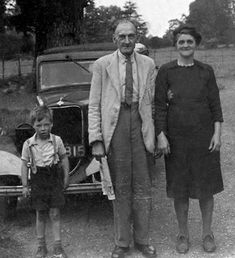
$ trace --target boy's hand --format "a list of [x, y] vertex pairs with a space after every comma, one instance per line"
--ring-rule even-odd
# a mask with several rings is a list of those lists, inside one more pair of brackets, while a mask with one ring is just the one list
[[28, 186], [23, 186], [22, 193], [23, 197], [25, 198], [29, 197], [30, 194]]

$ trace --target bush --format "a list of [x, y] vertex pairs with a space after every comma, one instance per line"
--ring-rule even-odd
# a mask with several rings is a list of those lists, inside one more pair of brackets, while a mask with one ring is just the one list
[[23, 45], [23, 41], [21, 36], [12, 35], [4, 34], [0, 34], [0, 57], [4, 56], [6, 58], [4, 59], [9, 59], [13, 58], [22, 51], [21, 50], [21, 49]]

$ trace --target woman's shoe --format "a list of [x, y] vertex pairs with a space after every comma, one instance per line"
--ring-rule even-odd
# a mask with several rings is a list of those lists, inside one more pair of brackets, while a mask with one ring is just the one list
[[47, 254], [48, 251], [47, 250], [46, 245], [41, 245], [43, 246], [38, 246], [38, 248], [35, 255], [35, 258], [45, 258]]

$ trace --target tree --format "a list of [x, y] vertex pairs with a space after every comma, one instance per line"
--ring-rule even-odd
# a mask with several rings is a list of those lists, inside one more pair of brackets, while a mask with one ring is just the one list
[[5, 30], [4, 27], [5, 24], [4, 19], [6, 7], [5, 9], [5, 0], [0, 0], [0, 33], [4, 33]]
[[121, 8], [120, 8], [116, 6], [111, 6], [107, 7], [103, 6], [96, 8], [93, 1], [91, 1], [89, 5], [86, 8], [83, 25], [83, 41], [86, 42], [108, 42], [112, 41], [112, 36], [115, 23], [116, 20], [121, 18], [122, 17], [122, 13]]
[[131, 1], [127, 1], [124, 5], [123, 9], [124, 9], [122, 13], [122, 17], [131, 19], [132, 20], [135, 22], [138, 29], [138, 31], [141, 37], [145, 36], [147, 34], [148, 30], [146, 22], [145, 23], [142, 19], [142, 17], [137, 11], [137, 5]]
[[186, 20], [187, 18], [185, 14], [182, 14], [181, 18], [179, 19], [172, 19], [168, 21], [169, 25], [169, 28], [165, 33], [162, 39], [163, 39], [164, 45], [169, 46], [170, 46], [170, 41], [172, 45], [173, 40], [173, 36], [172, 32], [179, 26], [182, 24], [186, 23]]
[[42, 51], [47, 48], [54, 47], [62, 46], [66, 46], [79, 43], [80, 39], [83, 15], [84, 8], [88, 4], [89, 0], [56, 0], [58, 1], [50, 0], [16, 0], [16, 4], [19, 8], [20, 11], [19, 14], [13, 16], [10, 21], [16, 28], [18, 31], [22, 31], [25, 33], [29, 31], [35, 33], [36, 43], [35, 50], [36, 54]]
[[140, 34], [140, 40], [145, 40], [145, 36], [147, 32], [147, 28], [146, 23], [142, 20], [141, 15], [138, 14], [136, 4], [131, 2], [132, 1], [127, 1], [122, 9], [116, 6], [112, 6], [106, 7], [105, 6], [95, 7], [94, 1], [92, 0], [86, 8], [84, 17], [84, 21], [83, 26], [84, 24], [83, 38], [84, 42], [108, 42], [112, 41], [112, 36], [116, 25], [116, 21], [122, 18], [127, 18], [132, 20], [136, 25]]
[[190, 12], [186, 20], [187, 22], [192, 24], [197, 27], [202, 34], [205, 42], [206, 41], [214, 39], [221, 43], [225, 43], [230, 41], [230, 35], [229, 31], [233, 30], [234, 26], [232, 18], [232, 13], [234, 13], [234, 7], [230, 4], [235, 1], [227, 0], [196, 0], [190, 4], [189, 8]]

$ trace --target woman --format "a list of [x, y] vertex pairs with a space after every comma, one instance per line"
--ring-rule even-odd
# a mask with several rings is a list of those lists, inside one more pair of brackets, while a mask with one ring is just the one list
[[194, 53], [201, 40], [201, 35], [197, 32], [195, 28], [188, 25], [182, 25], [174, 31], [174, 41], [178, 54], [178, 59], [163, 65], [160, 69], [156, 81], [155, 102], [156, 112], [155, 121], [156, 133], [158, 141], [158, 148], [165, 156], [167, 188], [167, 196], [174, 199], [174, 206], [177, 218], [179, 230], [176, 245], [176, 250], [180, 253], [186, 253], [189, 249], [188, 215], [189, 203], [189, 198], [199, 199], [200, 207], [202, 216], [203, 232], [202, 230], [203, 247], [206, 252], [214, 252], [216, 248], [213, 233], [211, 229], [214, 202], [213, 195], [223, 190], [223, 184], [220, 165], [220, 146], [221, 124], [223, 120], [218, 88], [216, 82], [213, 70], [209, 65], [200, 62], [194, 59]]

